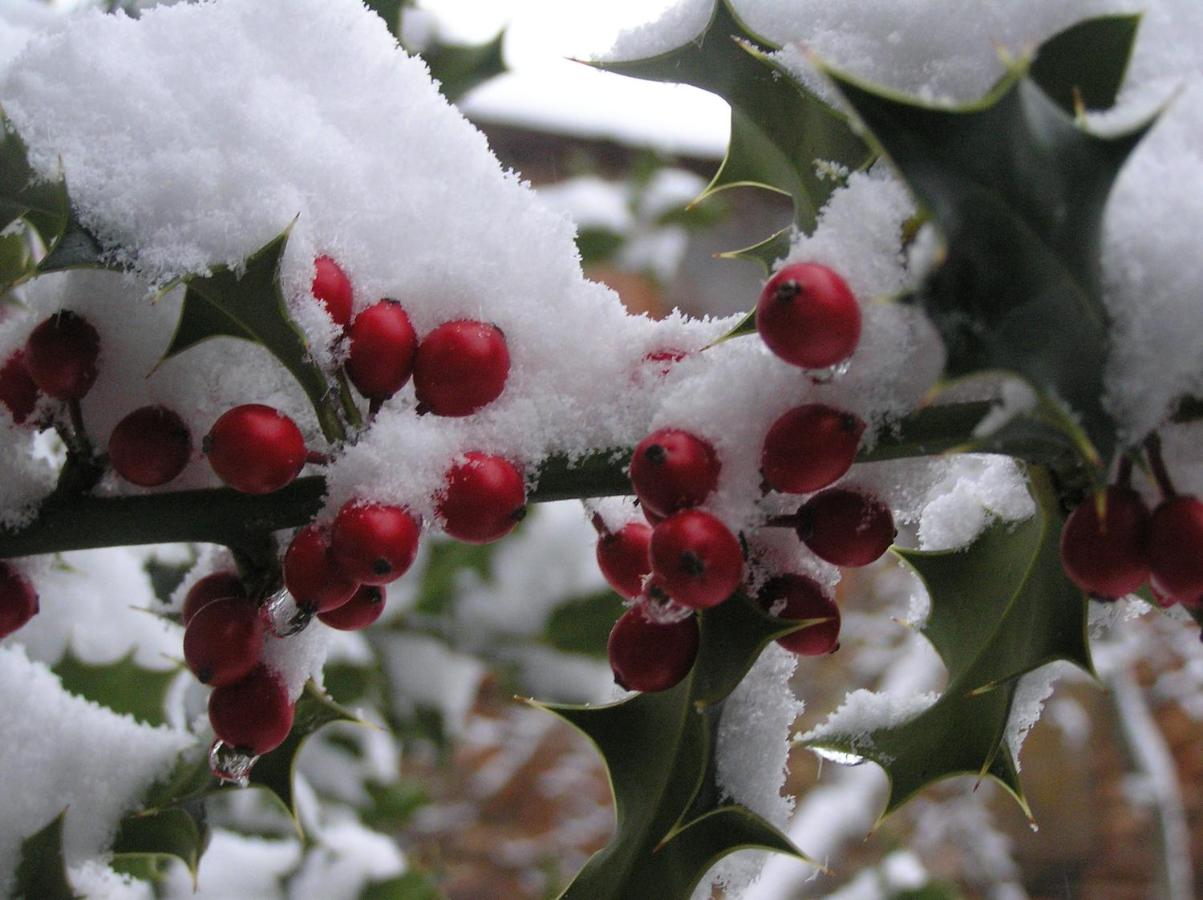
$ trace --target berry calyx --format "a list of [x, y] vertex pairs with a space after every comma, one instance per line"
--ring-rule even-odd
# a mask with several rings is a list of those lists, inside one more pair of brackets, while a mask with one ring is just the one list
[[420, 533], [419, 522], [406, 510], [398, 506], [350, 501], [340, 509], [331, 529], [331, 547], [338, 567], [345, 575], [364, 584], [382, 585], [401, 577], [408, 569], [416, 556]]
[[1107, 488], [1102, 500], [1105, 513], [1100, 518], [1096, 497], [1089, 497], [1071, 512], [1063, 526], [1060, 539], [1060, 557], [1065, 574], [1080, 588], [1090, 594], [1104, 598], [1117, 598], [1137, 590], [1149, 575], [1148, 550], [1150, 516], [1145, 503], [1137, 492], [1127, 487], [1114, 486]]
[[239, 576], [234, 571], [218, 571], [202, 577], [187, 591], [181, 611], [182, 625], [187, 626], [198, 611], [214, 600], [225, 598], [246, 598], [246, 591]]
[[1183, 597], [1190, 598], [1203, 594], [1203, 502], [1191, 495], [1176, 495], [1163, 500], [1153, 512], [1149, 532], [1148, 556], [1150, 575], [1155, 580], [1160, 591], [1181, 601]]
[[465, 454], [465, 460], [453, 466], [447, 473], [443, 492], [437, 502], [437, 511], [447, 534], [461, 541], [478, 544], [488, 543], [500, 539], [514, 529], [526, 513], [525, 481], [521, 471], [505, 458], [473, 451]]
[[694, 615], [672, 623], [657, 623], [648, 618], [641, 604], [630, 609], [618, 619], [608, 638], [607, 652], [616, 683], [624, 689], [645, 692], [661, 691], [673, 687], [687, 676], [697, 656], [699, 641], [699, 628]]
[[25, 347], [24, 364], [28, 373], [39, 389], [49, 396], [63, 400], [79, 400], [90, 390], [97, 376], [97, 361], [99, 353], [99, 336], [95, 329], [86, 319], [68, 310], [63, 310], [39, 324], [30, 334]]
[[314, 264], [315, 272], [310, 291], [322, 304], [335, 323], [344, 329], [351, 320], [353, 304], [353, 290], [350, 280], [343, 270], [331, 257], [322, 255], [316, 258]]
[[632, 599], [641, 595], [645, 577], [651, 573], [650, 550], [652, 527], [639, 522], [630, 522], [614, 532], [604, 532], [599, 538], [596, 550], [596, 556], [599, 568], [608, 583], [621, 596]]
[[761, 457], [761, 471], [765, 481], [772, 489], [787, 493], [809, 493], [827, 487], [845, 474], [853, 463], [866, 424], [856, 416], [821, 404], [807, 404], [790, 410], [777, 419], [766, 434]]
[[192, 450], [191, 434], [187, 426], [176, 413], [162, 406], [146, 406], [133, 411], [119, 422], [112, 431], [108, 444], [109, 460], [115, 472], [127, 481], [142, 487], [155, 487], [173, 480], [187, 466]]
[[668, 428], [652, 432], [634, 449], [629, 469], [630, 480], [644, 510], [663, 516], [702, 503], [717, 485], [721, 465], [711, 445], [707, 441], [687, 431]]
[[468, 320], [457, 320], [442, 324], [429, 333], [419, 344], [413, 370], [414, 385], [420, 411], [426, 411], [442, 416], [460, 417], [470, 415], [498, 398], [504, 390], [510, 367], [510, 358], [505, 338], [500, 329], [490, 323]]
[[741, 546], [734, 534], [715, 516], [700, 510], [685, 510], [667, 518], [653, 530], [650, 542], [650, 560], [653, 572], [663, 588], [677, 604], [698, 609], [715, 606], [732, 595], [741, 583], [744, 563]]
[[8, 564], [0, 562], [0, 639], [12, 634], [26, 624], [39, 610], [39, 599], [36, 591], [27, 579]]
[[185, 662], [201, 683], [217, 686], [232, 684], [246, 676], [261, 660], [264, 640], [264, 624], [258, 608], [254, 602], [243, 597], [227, 597], [214, 600], [205, 605], [193, 615], [185, 629], [183, 645]]
[[284, 583], [300, 609], [310, 612], [324, 613], [338, 608], [351, 600], [359, 587], [359, 583], [345, 575], [338, 566], [324, 532], [315, 525], [308, 525], [298, 531], [285, 554], [283, 566]]
[[232, 684], [217, 687], [210, 696], [208, 708], [210, 722], [218, 738], [238, 751], [251, 756], [259, 756], [276, 748], [286, 739], [292, 727], [294, 712], [286, 687], [277, 674], [260, 664], [240, 680]]
[[326, 612], [319, 612], [318, 617], [325, 625], [339, 630], [352, 631], [365, 629], [375, 622], [383, 612], [385, 604], [385, 593], [379, 586], [365, 585], [358, 589], [351, 599], [337, 608]]
[[756, 307], [756, 323], [759, 334], [772, 352], [787, 362], [803, 368], [824, 368], [842, 362], [854, 352], [861, 333], [861, 314], [856, 299], [841, 276], [825, 265], [802, 263], [783, 267], [764, 286]]
[[7, 408], [15, 423], [21, 425], [34, 412], [38, 398], [38, 387], [29, 374], [24, 363], [24, 351], [16, 350], [0, 369], [0, 404]]
[[777, 643], [786, 649], [797, 654], [811, 656], [831, 653], [837, 648], [841, 622], [839, 609], [834, 600], [826, 594], [820, 585], [809, 577], [797, 574], [783, 574], [769, 580], [762, 588], [757, 598], [764, 610], [781, 619], [794, 620], [825, 619], [777, 639]]
[[832, 488], [817, 494], [805, 503], [799, 511], [797, 531], [799, 537], [816, 556], [838, 566], [855, 567], [867, 565], [881, 556], [894, 541], [895, 531], [892, 515], [888, 506], [875, 498], [855, 490], [840, 488]]
[[227, 485], [245, 493], [264, 494], [273, 492], [292, 482], [304, 467], [307, 456], [303, 434], [291, 419], [274, 408], [260, 404], [247, 404], [230, 409], [217, 420], [203, 441], [202, 448], [216, 474]]
[[384, 299], [357, 315], [349, 330], [349, 353], [346, 363], [347, 373], [356, 389], [367, 399], [382, 401], [392, 396], [408, 381], [412, 373], [418, 345], [417, 336], [404, 309], [394, 300]]

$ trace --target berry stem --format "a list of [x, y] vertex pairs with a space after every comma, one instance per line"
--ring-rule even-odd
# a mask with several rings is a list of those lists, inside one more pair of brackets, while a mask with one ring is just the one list
[[1147, 457], [1153, 475], [1163, 499], [1174, 497], [1177, 493], [1164, 462], [1161, 450], [1161, 439], [1155, 431], [1147, 437], [1144, 444]]
[[331, 457], [327, 454], [320, 451], [312, 450], [307, 450], [306, 455], [306, 462], [313, 465], [326, 466], [331, 462]]
[[1126, 453], [1119, 458], [1115, 480], [1116, 487], [1127, 488], [1130, 486], [1133, 467], [1133, 459]]
[[67, 407], [72, 429], [73, 439], [68, 445], [72, 452], [86, 459], [92, 459], [93, 452], [83, 418], [81, 403], [77, 397], [67, 400]]
[[337, 371], [338, 394], [344, 417], [350, 426], [355, 429], [362, 429], [364, 422], [361, 413], [355, 402], [351, 387], [344, 367], [340, 366]]

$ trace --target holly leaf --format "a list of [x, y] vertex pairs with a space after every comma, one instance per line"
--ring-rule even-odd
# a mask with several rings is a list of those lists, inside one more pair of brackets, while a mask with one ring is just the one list
[[167, 690], [178, 673], [178, 669], [161, 671], [143, 668], [134, 662], [134, 650], [111, 664], [93, 665], [82, 661], [69, 648], [62, 658], [52, 669], [67, 691], [98, 703], [116, 712], [130, 715], [149, 725], [155, 726], [165, 724], [164, 706]]
[[598, 68], [638, 78], [693, 85], [717, 94], [731, 105], [731, 136], [728, 151], [721, 167], [698, 200], [733, 186], [752, 185], [792, 196], [796, 223], [806, 231], [813, 227], [818, 211], [840, 181], [820, 177], [815, 165], [822, 160], [855, 171], [871, 160], [871, 151], [852, 130], [844, 116], [819, 99], [767, 54], [777, 48], [745, 27], [727, 0], [717, 0], [711, 19], [701, 33], [682, 46], [648, 59], [594, 63]]
[[435, 40], [418, 54], [427, 62], [433, 78], [437, 81], [441, 91], [450, 101], [454, 102], [475, 87], [506, 71], [502, 50], [505, 33], [503, 29], [489, 42], [471, 45], [447, 43]]
[[[774, 264], [788, 254], [793, 233], [791, 228], [785, 228], [762, 241], [742, 249], [720, 253], [718, 258], [747, 260], [758, 265], [766, 277], [772, 272]], [[753, 310], [730, 332], [720, 340], [755, 332], [754, 310]]]
[[42, 829], [22, 842], [15, 877], [14, 900], [82, 900], [69, 883], [63, 853], [63, 828], [66, 808]]
[[175, 858], [183, 862], [195, 881], [201, 856], [208, 845], [210, 831], [204, 813], [203, 801], [195, 800], [182, 806], [149, 810], [127, 816], [121, 821], [112, 848], [113, 857], [112, 866], [117, 871], [142, 877], [156, 878], [165, 871], [168, 860]]
[[613, 591], [605, 590], [582, 597], [570, 599], [554, 609], [548, 618], [542, 640], [551, 647], [562, 652], [586, 655], [602, 658], [606, 656], [606, 647], [609, 634], [616, 621], [624, 611], [622, 600]]
[[860, 731], [817, 728], [804, 743], [821, 754], [846, 761], [868, 759], [881, 765], [891, 782], [885, 817], [925, 786], [943, 778], [965, 773], [994, 777], [1026, 808], [1016, 767], [1004, 740], [1019, 677], [1055, 660], [1067, 660], [1093, 673], [1087, 638], [1087, 597], [1064, 576], [1059, 559], [1060, 510], [1058, 497], [1046, 472], [1033, 467], [1029, 474], [1037, 510], [1032, 518], [1016, 526], [996, 522], [970, 547], [960, 551], [928, 552], [894, 550], [922, 578], [931, 599], [931, 613], [922, 630], [948, 668], [948, 685], [940, 698], [923, 712], [899, 724]]
[[908, 299], [923, 306], [942, 335], [948, 354], [947, 373], [952, 377], [989, 369], [1011, 371], [1027, 379], [1042, 396], [1059, 398], [1074, 411], [1090, 444], [1087, 463], [1109, 458], [1115, 442], [1115, 426], [1102, 404], [1102, 375], [1107, 354], [1109, 325], [1098, 271], [1103, 207], [1121, 166], [1149, 128], [1148, 124], [1118, 136], [1102, 137], [1088, 133], [1050, 99], [1019, 66], [982, 101], [955, 109], [930, 105], [864, 83], [828, 67], [829, 76], [941, 230], [948, 249], [943, 262]]
[[772, 619], [740, 595], [698, 615], [701, 635], [698, 657], [689, 676], [670, 690], [637, 695], [619, 703], [601, 707], [545, 706], [584, 733], [599, 750], [607, 767], [616, 806], [617, 828], [609, 843], [588, 861], [563, 894], [563, 898], [687, 897], [707, 870], [724, 855], [749, 845], [805, 857], [778, 831], [747, 809], [721, 801], [715, 778], [714, 748], [722, 701], [746, 674], [767, 642], [804, 624]]
[[48, 253], [39, 261], [37, 269], [40, 274], [82, 268], [111, 268], [116, 271], [121, 271], [120, 266], [111, 266], [105, 262], [103, 248], [98, 238], [78, 220], [72, 210], [61, 233], [51, 246]]
[[444, 896], [433, 881], [424, 873], [416, 871], [408, 871], [401, 875], [384, 881], [371, 882], [361, 890], [357, 900], [441, 900]]
[[187, 289], [176, 331], [160, 363], [205, 340], [221, 336], [245, 339], [263, 345], [288, 369], [306, 393], [328, 439], [335, 440], [342, 435], [335, 398], [335, 391], [325, 373], [313, 362], [305, 337], [290, 316], [279, 282], [279, 266], [291, 230], [287, 229], [249, 257], [241, 273], [224, 266], [216, 267], [209, 276], [195, 276], [187, 280]]
[[1053, 36], [1041, 45], [1029, 70], [1029, 75], [1051, 100], [1071, 115], [1076, 114], [1079, 103], [1085, 109], [1105, 109], [1114, 105], [1128, 66], [1141, 18], [1139, 14], [1097, 16], [1075, 24]]
[[46, 246], [52, 245], [66, 226], [70, 207], [65, 182], [62, 178], [47, 180], [34, 171], [28, 161], [27, 148], [9, 119], [0, 110], [0, 127], [2, 134], [0, 141], [0, 230], [7, 228], [22, 216], [36, 228]]

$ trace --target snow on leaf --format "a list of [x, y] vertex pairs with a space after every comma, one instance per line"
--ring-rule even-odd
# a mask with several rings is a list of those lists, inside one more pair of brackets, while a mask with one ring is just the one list
[[82, 661], [69, 646], [62, 659], [51, 668], [60, 679], [64, 689], [120, 713], [129, 714], [146, 724], [154, 726], [166, 724], [164, 704], [168, 688], [179, 670], [149, 670], [134, 663], [135, 650], [131, 649], [124, 657], [112, 663], [95, 665]]
[[55, 180], [46, 180], [38, 176], [29, 164], [25, 144], [4, 114], [0, 111], [0, 128], [2, 135], [0, 142], [0, 231], [23, 217], [35, 227], [46, 245], [52, 245], [66, 227], [69, 205], [65, 183], [61, 176]]
[[62, 811], [48, 825], [22, 842], [13, 897], [31, 900], [77, 900], [77, 896], [68, 881], [63, 854], [63, 827], [66, 810]]
[[1063, 575], [1058, 550], [1061, 521], [1058, 498], [1046, 473], [1034, 467], [1029, 474], [1038, 509], [1032, 518], [1014, 527], [998, 521], [966, 550], [933, 552], [896, 551], [922, 578], [932, 600], [931, 614], [923, 629], [949, 670], [949, 683], [939, 700], [912, 718], [882, 727], [845, 720], [808, 734], [804, 743], [815, 750], [851, 754], [879, 763], [891, 781], [887, 815], [928, 784], [961, 773], [988, 775], [998, 780], [1024, 805], [1016, 764], [1003, 742], [1020, 676], [1056, 660], [1067, 660], [1092, 673], [1086, 630], [1087, 598]]

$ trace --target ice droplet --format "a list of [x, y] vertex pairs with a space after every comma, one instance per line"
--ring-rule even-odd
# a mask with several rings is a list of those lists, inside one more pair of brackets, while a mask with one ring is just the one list
[[267, 599], [263, 604], [262, 611], [269, 629], [273, 636], [280, 638], [287, 637], [298, 633], [307, 627], [313, 616], [313, 612], [298, 608], [289, 592], [282, 588]]
[[259, 757], [245, 754], [226, 744], [221, 739], [216, 739], [211, 746], [209, 754], [209, 762], [211, 773], [222, 782], [235, 784], [244, 788], [248, 786], [250, 772]]

